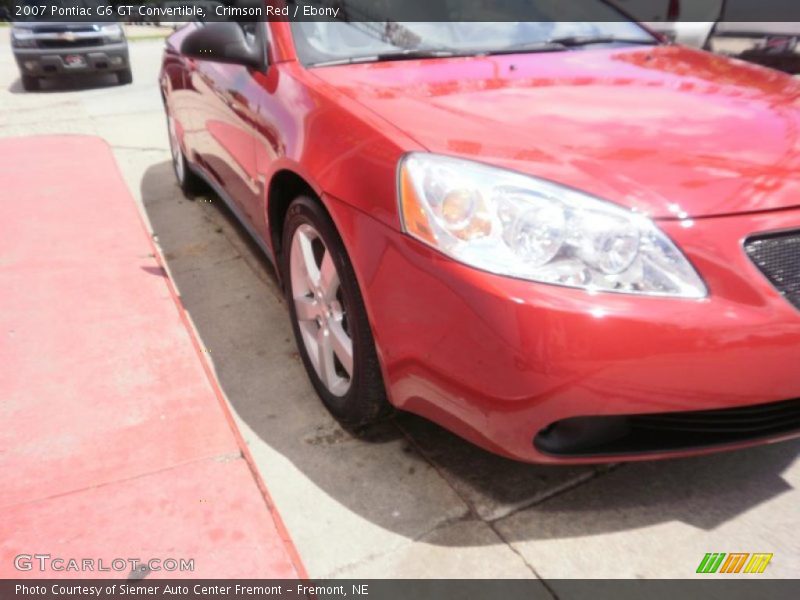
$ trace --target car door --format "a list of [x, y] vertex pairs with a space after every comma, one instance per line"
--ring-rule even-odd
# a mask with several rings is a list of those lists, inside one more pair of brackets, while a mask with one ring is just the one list
[[[195, 59], [191, 69], [192, 86], [198, 93], [198, 108], [194, 130], [193, 143], [196, 153], [196, 159], [232, 209], [247, 227], [253, 227], [258, 221], [258, 214], [253, 212], [256, 205], [255, 199], [261, 197], [261, 184], [257, 176], [255, 160], [255, 120], [256, 108], [253, 102], [254, 90], [258, 85], [253, 79], [259, 72], [252, 67]], [[252, 30], [260, 24], [243, 22], [242, 27], [249, 27], [248, 38], [252, 44], [263, 44], [263, 40], [253, 34]]]
[[[255, 73], [248, 88], [252, 122], [255, 134], [254, 143], [254, 167], [256, 172], [258, 193], [248, 197], [250, 204], [246, 209], [253, 217], [253, 226], [264, 240], [269, 240], [266, 208], [268, 177], [273, 171], [274, 162], [285, 155], [290, 147], [297, 154], [302, 152], [303, 129], [305, 125], [305, 117], [315, 104], [303, 86], [292, 77], [285, 74], [277, 64], [268, 64], [264, 71]], [[275, 49], [270, 47], [274, 38], [271, 33], [272, 23], [258, 23], [257, 35], [262, 38], [267, 57], [276, 55]]]

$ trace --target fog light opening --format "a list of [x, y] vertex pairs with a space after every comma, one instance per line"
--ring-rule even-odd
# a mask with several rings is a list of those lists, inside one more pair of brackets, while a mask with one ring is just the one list
[[621, 416], [617, 417], [609, 416], [607, 417], [575, 417], [556, 422], [547, 426], [538, 432], [534, 439], [534, 446], [545, 453], [557, 455], [590, 452], [594, 448], [622, 439], [630, 433], [630, 424], [628, 418]]

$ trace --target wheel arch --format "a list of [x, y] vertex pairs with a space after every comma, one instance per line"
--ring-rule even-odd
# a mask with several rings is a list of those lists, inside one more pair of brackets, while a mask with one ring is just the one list
[[271, 175], [267, 189], [266, 200], [266, 217], [268, 240], [277, 263], [280, 259], [282, 248], [282, 240], [285, 217], [289, 206], [294, 199], [301, 195], [307, 195], [324, 207], [320, 194], [310, 182], [296, 171], [290, 168], [281, 168]]

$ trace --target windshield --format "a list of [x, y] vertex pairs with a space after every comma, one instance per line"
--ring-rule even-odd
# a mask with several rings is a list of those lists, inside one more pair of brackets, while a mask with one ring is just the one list
[[[381, 16], [393, 14], [391, 10], [380, 11], [377, 0], [338, 0], [346, 9], [336, 19], [324, 21], [296, 21], [291, 24], [297, 53], [302, 63], [311, 66], [346, 62], [350, 59], [383, 60], [398, 55], [419, 56], [422, 51], [437, 51], [460, 55], [535, 50], [555, 40], [611, 42], [610, 37], [625, 43], [658, 43], [647, 31], [602, 0], [521, 0], [499, 3], [500, 7], [492, 6], [491, 0], [484, 0], [480, 4], [462, 0], [441, 0], [434, 4], [436, 11], [423, 11], [443, 20], [435, 22], [411, 22], [378, 20]], [[325, 6], [325, 1], [295, 0], [297, 6]], [[475, 7], [467, 16], [470, 20], [464, 20], [464, 5]], [[526, 21], [512, 21], [511, 17], [524, 16]], [[475, 15], [495, 20], [477, 21]]]

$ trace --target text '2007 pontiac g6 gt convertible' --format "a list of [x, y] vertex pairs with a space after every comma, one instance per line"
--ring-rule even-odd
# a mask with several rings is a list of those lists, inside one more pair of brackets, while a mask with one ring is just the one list
[[569, 463], [671, 457], [777, 441], [800, 434], [800, 82], [782, 73], [696, 50], [669, 45], [601, 0], [592, 3], [596, 20], [558, 19], [552, 12], [567, 3], [530, 0], [527, 14], [541, 21], [493, 22], [316, 21], [196, 24], [176, 32], [167, 42], [161, 77], [175, 172], [185, 193], [208, 184], [222, 197], [275, 264], [285, 291], [299, 352], [315, 389], [331, 413], [347, 426], [368, 425], [398, 408], [421, 415], [494, 452], [528, 462]]

